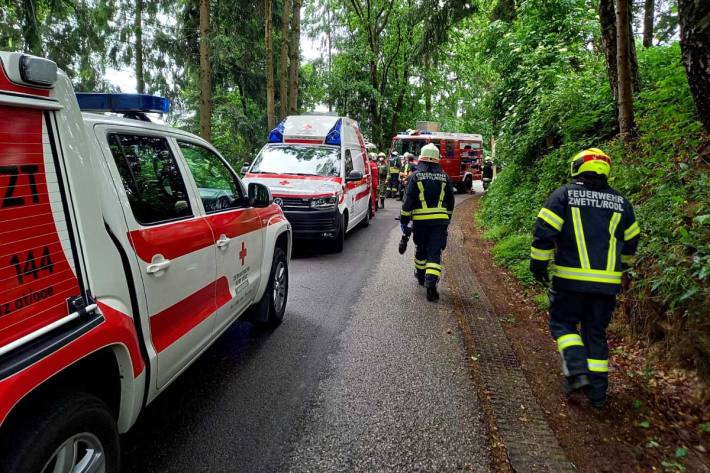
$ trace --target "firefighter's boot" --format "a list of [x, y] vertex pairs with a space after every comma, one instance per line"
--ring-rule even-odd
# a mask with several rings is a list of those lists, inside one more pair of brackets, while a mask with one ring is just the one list
[[438, 293], [436, 281], [426, 280], [424, 284], [427, 290], [427, 294], [426, 296], [428, 301], [435, 302], [439, 300], [439, 293]]
[[385, 197], [381, 197], [379, 198], [380, 202], [380, 208], [383, 209], [385, 208]]
[[591, 384], [588, 376], [583, 374], [575, 376], [568, 376], [565, 381], [563, 388], [566, 393], [569, 394], [576, 391], [587, 389]]

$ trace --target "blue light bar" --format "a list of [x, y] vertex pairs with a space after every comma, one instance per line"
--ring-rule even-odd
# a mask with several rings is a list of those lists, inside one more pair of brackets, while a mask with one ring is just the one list
[[283, 143], [283, 135], [285, 128], [285, 118], [269, 133], [268, 140], [269, 143]]
[[168, 112], [170, 104], [167, 98], [142, 94], [102, 93], [75, 93], [80, 107], [81, 111], [109, 112], [120, 113], [138, 112], [149, 113], [159, 113], [163, 114]]
[[333, 127], [329, 132], [325, 139], [325, 144], [332, 145], [341, 145], [341, 140], [340, 131], [341, 129], [342, 119], [338, 119]]

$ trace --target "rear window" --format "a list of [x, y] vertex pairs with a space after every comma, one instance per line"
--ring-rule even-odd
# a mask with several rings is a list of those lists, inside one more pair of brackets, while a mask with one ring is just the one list
[[336, 177], [340, 176], [341, 165], [340, 148], [324, 146], [269, 146], [264, 147], [255, 160], [250, 170], [251, 173], [270, 174], [316, 175], [321, 176]]
[[110, 148], [118, 169], [135, 218], [140, 224], [148, 225], [192, 216], [187, 191], [176, 161], [165, 138], [161, 137], [120, 134], [110, 134], [108, 138]]

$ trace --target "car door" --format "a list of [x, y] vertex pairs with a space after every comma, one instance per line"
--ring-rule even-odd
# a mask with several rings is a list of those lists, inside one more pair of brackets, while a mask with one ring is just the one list
[[221, 288], [225, 284], [227, 291], [217, 290], [218, 311], [215, 323], [215, 332], [220, 333], [224, 326], [230, 323], [254, 300], [260, 282], [264, 239], [260, 212], [248, 204], [243, 187], [233, 169], [214, 151], [200, 143], [178, 139], [177, 144], [187, 166], [191, 172], [191, 182], [200, 198], [207, 220], [212, 230], [217, 258], [217, 278]]
[[146, 134], [141, 130], [109, 130], [105, 135], [112, 160], [109, 167], [120, 196], [134, 257], [141, 270], [142, 282], [149, 317], [150, 337], [157, 359], [157, 388], [161, 389], [175, 376], [203, 349], [210, 339], [214, 322], [211, 317], [216, 311], [215, 293], [221, 288], [216, 279], [216, 256], [212, 231], [205, 217], [199, 212], [196, 196], [190, 191], [185, 181], [186, 170], [181, 167], [166, 136]]

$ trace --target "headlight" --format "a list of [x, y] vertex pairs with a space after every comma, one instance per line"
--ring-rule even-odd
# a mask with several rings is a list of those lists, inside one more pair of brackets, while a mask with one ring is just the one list
[[314, 199], [310, 201], [311, 208], [322, 209], [334, 207], [337, 205], [338, 196], [330, 196], [332, 197], [320, 198]]

